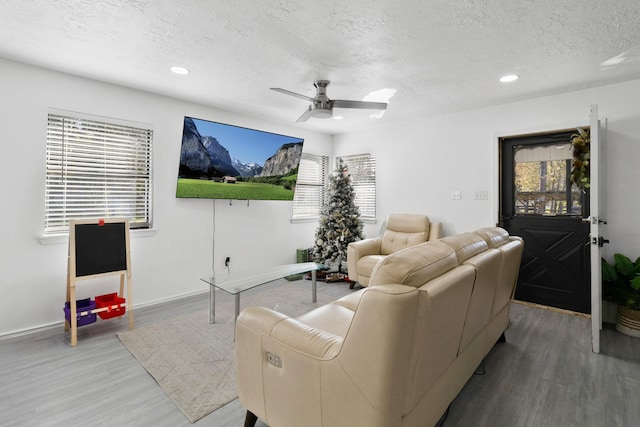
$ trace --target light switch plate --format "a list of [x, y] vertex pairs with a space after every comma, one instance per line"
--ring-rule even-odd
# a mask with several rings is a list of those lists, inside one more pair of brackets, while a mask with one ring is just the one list
[[478, 190], [480, 191], [475, 191], [474, 195], [474, 199], [477, 200], [487, 200], [488, 198], [488, 191], [484, 190]]

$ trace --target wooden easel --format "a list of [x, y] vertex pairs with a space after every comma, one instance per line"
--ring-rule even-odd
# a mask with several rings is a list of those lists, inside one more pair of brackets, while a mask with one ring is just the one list
[[[132, 290], [130, 252], [129, 225], [127, 218], [109, 218], [111, 219], [71, 220], [69, 226], [69, 245], [66, 301], [70, 307], [70, 313], [69, 320], [65, 320], [65, 331], [71, 330], [71, 346], [77, 346], [77, 315], [83, 316], [127, 306], [129, 329], [134, 329], [134, 322], [132, 304]], [[119, 297], [123, 298], [126, 278], [127, 291], [126, 303], [91, 310], [77, 313], [76, 296], [76, 282], [90, 279], [118, 275], [120, 279]]]

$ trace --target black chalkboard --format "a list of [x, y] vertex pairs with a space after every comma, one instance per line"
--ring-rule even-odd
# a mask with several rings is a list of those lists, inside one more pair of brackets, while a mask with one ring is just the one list
[[75, 251], [76, 277], [88, 276], [97, 274], [127, 270], [127, 231], [125, 222], [106, 222], [101, 225], [97, 222], [93, 223], [75, 224]]

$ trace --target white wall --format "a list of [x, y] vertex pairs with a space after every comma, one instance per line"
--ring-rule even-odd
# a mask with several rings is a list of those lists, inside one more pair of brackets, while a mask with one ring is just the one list
[[[608, 118], [604, 155], [604, 217], [610, 221], [605, 232], [612, 242], [604, 254], [623, 252], [634, 258], [640, 255], [640, 227], [634, 220], [639, 209], [640, 105], [633, 95], [640, 94], [640, 81], [636, 81], [462, 113], [439, 116], [332, 137], [238, 115], [195, 104], [0, 60], [0, 180], [0, 225], [0, 265], [2, 297], [0, 301], [0, 335], [60, 322], [66, 287], [66, 242], [44, 245], [37, 241], [43, 230], [46, 122], [48, 107], [147, 123], [154, 127], [154, 236], [132, 238], [132, 263], [135, 305], [147, 304], [208, 289], [198, 278], [211, 270], [214, 201], [175, 199], [175, 190], [183, 117], [187, 115], [306, 138], [305, 151], [327, 155], [341, 155], [371, 152], [377, 155], [378, 223], [365, 225], [365, 234], [375, 235], [387, 214], [394, 212], [423, 212], [445, 224], [445, 234], [458, 233], [497, 222], [497, 137], [588, 125], [590, 104], [599, 104], [600, 116]], [[291, 202], [235, 202], [215, 201], [216, 222], [215, 241], [217, 274], [224, 274], [223, 257], [231, 256], [233, 269], [295, 261], [295, 249], [311, 246], [317, 223], [290, 224]], [[79, 295], [86, 297], [116, 290], [114, 284], [106, 281], [80, 284]], [[472, 200], [475, 190], [489, 190], [487, 201]], [[454, 189], [463, 192], [461, 201], [450, 200]]]
[[[636, 96], [640, 94], [640, 80], [478, 110], [421, 119], [334, 137], [334, 151], [337, 156], [365, 152], [375, 153], [377, 158], [378, 224], [365, 226], [365, 232], [369, 237], [377, 233], [381, 222], [389, 213], [398, 212], [426, 213], [434, 220], [443, 221], [446, 235], [496, 224], [498, 208], [498, 137], [512, 135], [569, 128], [589, 125], [590, 104], [598, 104], [601, 119], [607, 118], [608, 131], [604, 132], [603, 165], [602, 217], [607, 219], [609, 224], [603, 234], [611, 239], [611, 245], [605, 247], [606, 258], [617, 252], [625, 253], [634, 259], [640, 255], [640, 225], [636, 220], [640, 207], [640, 105]], [[473, 200], [474, 193], [478, 190], [489, 190], [489, 200]], [[462, 200], [452, 200], [451, 193], [455, 190], [462, 191]]]
[[[213, 239], [213, 200], [175, 199], [175, 193], [183, 119], [186, 115], [305, 138], [305, 152], [331, 156], [331, 136], [232, 114], [200, 105], [45, 70], [0, 59], [0, 175], [2, 208], [0, 212], [0, 279], [2, 294], [0, 301], [0, 335], [63, 321], [62, 308], [65, 300], [67, 241], [43, 245], [38, 240], [43, 230], [46, 127], [48, 109], [53, 108], [152, 124], [154, 131], [154, 236], [140, 237], [133, 233], [131, 241], [134, 305], [143, 305], [205, 290], [207, 286], [198, 279], [211, 271]], [[247, 202], [217, 200], [215, 204], [215, 236], [216, 272], [225, 275], [224, 257], [230, 256], [232, 269], [295, 262], [295, 249], [310, 247], [317, 223], [290, 224], [291, 202]], [[85, 297], [116, 291], [116, 278], [81, 282], [77, 295]]]

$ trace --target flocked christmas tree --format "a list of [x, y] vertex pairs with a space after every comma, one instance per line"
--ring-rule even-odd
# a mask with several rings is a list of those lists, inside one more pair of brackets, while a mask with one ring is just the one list
[[360, 218], [360, 212], [358, 207], [355, 203], [355, 195], [350, 175], [342, 159], [338, 158], [336, 162], [336, 169], [331, 175], [325, 204], [322, 209], [316, 235], [313, 253], [315, 262], [324, 263], [338, 263], [338, 271], [342, 273], [342, 263], [346, 261], [348, 243], [362, 239], [363, 224]]

